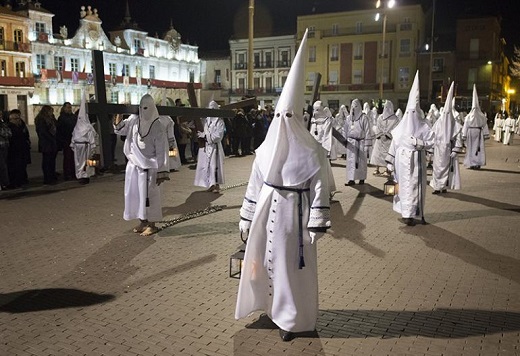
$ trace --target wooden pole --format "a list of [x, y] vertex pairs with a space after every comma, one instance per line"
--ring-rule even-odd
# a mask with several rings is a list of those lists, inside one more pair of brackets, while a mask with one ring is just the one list
[[248, 81], [247, 85], [248, 89], [248, 94], [252, 94], [254, 92], [253, 73], [254, 63], [253, 65], [254, 57], [253, 41], [254, 37], [254, 0], [249, 0], [249, 30], [248, 53], [248, 65], [247, 69], [248, 77]]

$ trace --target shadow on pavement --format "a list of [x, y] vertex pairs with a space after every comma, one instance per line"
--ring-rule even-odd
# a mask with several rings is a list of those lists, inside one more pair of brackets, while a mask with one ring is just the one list
[[515, 212], [520, 213], [520, 205], [514, 205], [502, 202], [469, 195], [464, 194], [450, 191], [449, 193], [439, 195], [439, 197], [446, 198], [453, 198], [461, 201], [483, 205], [491, 208]]
[[465, 239], [460, 236], [434, 225], [430, 224], [428, 225], [418, 225], [414, 227], [403, 227], [399, 228], [408, 233], [412, 231], [414, 236], [418, 236], [425, 242], [426, 246], [457, 258], [469, 264], [490, 272], [520, 284], [520, 261], [514, 258], [489, 251], [477, 244]]
[[355, 217], [362, 205], [362, 203], [367, 193], [359, 192], [349, 210], [344, 215], [341, 204], [331, 204], [331, 220], [333, 223], [332, 229], [327, 232], [336, 239], [345, 238], [370, 253], [378, 257], [383, 258], [386, 254], [386, 253], [364, 240], [363, 232], [367, 226], [355, 219]]
[[317, 330], [320, 338], [365, 338], [369, 337], [384, 338], [394, 338], [416, 336], [435, 338], [459, 338], [520, 330], [520, 314], [512, 312], [480, 310], [444, 309], [433, 309], [435, 310], [413, 311], [358, 310], [319, 310]]
[[503, 170], [495, 169], [486, 168], [482, 168], [478, 171], [489, 172], [503, 173], [510, 174], [520, 174], [520, 171]]
[[46, 289], [40, 289], [6, 293], [0, 293], [0, 305], [3, 300], [9, 301], [5, 304], [0, 306], [0, 312], [13, 313], [22, 313], [67, 308], [72, 308], [83, 307], [108, 302], [116, 297], [110, 294], [100, 294], [84, 291], [78, 289], [56, 288], [48, 288]]
[[189, 212], [200, 210], [207, 208], [210, 204], [210, 203], [219, 198], [222, 195], [211, 192], [201, 191], [196, 191], [191, 193], [184, 203], [174, 207], [163, 207], [162, 211], [164, 216], [180, 214], [185, 214]]
[[0, 194], [0, 200], [4, 199], [9, 200], [13, 200], [32, 197], [42, 196], [46, 195], [85, 187], [76, 182], [68, 182], [66, 183], [59, 183], [55, 185], [47, 185], [34, 187], [30, 187], [25, 189], [17, 189], [2, 191]]

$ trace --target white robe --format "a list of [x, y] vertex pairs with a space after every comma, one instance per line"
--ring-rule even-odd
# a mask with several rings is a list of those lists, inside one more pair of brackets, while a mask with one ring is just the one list
[[384, 118], [382, 113], [378, 118], [376, 127], [375, 132], [375, 140], [370, 160], [370, 164], [378, 166], [386, 167], [386, 161], [385, 161], [392, 139], [391, 131], [396, 127], [399, 122], [399, 120], [395, 114], [385, 117]]
[[513, 118], [509, 117], [503, 121], [503, 144], [505, 145], [509, 145], [513, 143], [513, 139], [515, 127], [515, 122]]
[[168, 141], [169, 151], [175, 150], [177, 152], [176, 156], [169, 156], [169, 170], [178, 170], [181, 166], [181, 162], [177, 144], [174, 133], [174, 127], [175, 123], [170, 116], [160, 116], [159, 118], [161, 122], [165, 129]]
[[[168, 158], [168, 142], [164, 128], [157, 118], [146, 133], [141, 136], [138, 131], [139, 116], [132, 115], [114, 127], [114, 132], [119, 135], [126, 136], [124, 147], [124, 152], [128, 160], [125, 176], [125, 208], [123, 216], [125, 220], [139, 219], [154, 222], [162, 220], [161, 188], [156, 183], [157, 176], [169, 173]], [[145, 206], [148, 198], [149, 206]]]
[[494, 140], [498, 142], [501, 142], [502, 140], [502, 134], [504, 119], [498, 116], [498, 113], [495, 117], [493, 131], [494, 129]]
[[347, 143], [346, 174], [346, 181], [365, 180], [367, 176], [367, 155], [368, 147], [372, 146], [371, 132], [369, 120], [365, 114], [361, 114], [357, 120], [352, 120], [352, 115], [349, 115], [345, 121], [344, 130]]
[[393, 210], [401, 214], [403, 218], [421, 217], [424, 213], [424, 207], [426, 188], [426, 169], [425, 150], [433, 147], [435, 134], [429, 127], [425, 120], [423, 128], [415, 132], [418, 144], [414, 147], [392, 140], [386, 161], [394, 165], [394, 173], [395, 179], [399, 185], [398, 192], [394, 197], [393, 204]]
[[311, 120], [311, 125], [310, 132], [313, 137], [318, 141], [327, 152], [329, 157], [332, 149], [332, 117], [327, 117], [317, 118], [313, 117]]
[[[318, 312], [317, 243], [311, 244], [308, 228], [313, 227], [323, 228], [330, 227], [329, 186], [325, 155], [321, 154], [321, 168], [311, 178], [301, 184], [291, 187], [273, 187], [264, 183], [264, 177], [255, 160], [242, 207], [240, 211], [241, 217], [252, 222], [246, 248], [243, 268], [239, 288], [235, 315], [237, 319], [245, 317], [255, 311], [265, 311], [275, 324], [284, 330], [294, 332], [311, 331], [315, 329]], [[300, 256], [299, 249], [299, 201], [301, 196], [302, 206], [302, 225], [304, 267], [299, 269]], [[298, 193], [295, 189], [304, 190]]]
[[466, 150], [466, 154], [463, 162], [465, 167], [482, 166], [486, 166], [485, 140], [489, 139], [489, 130], [486, 122], [483, 126], [470, 126], [469, 120], [466, 120], [463, 126], [462, 133], [462, 138], [465, 142]]
[[[333, 128], [340, 133], [343, 137], [345, 136], [344, 131], [344, 126], [346, 117], [344, 116], [340, 113], [341, 114], [337, 114], [335, 118], [333, 119], [332, 124]], [[333, 150], [334, 150], [336, 154], [336, 159], [338, 155], [346, 155], [346, 147], [339, 141], [335, 138], [333, 136], [332, 140]]]
[[442, 121], [438, 120], [432, 129], [435, 133], [435, 142], [434, 146], [432, 178], [430, 181], [430, 186], [435, 190], [441, 191], [447, 188], [455, 190], [459, 190], [461, 186], [460, 171], [458, 156], [454, 157], [450, 156], [452, 152], [459, 154], [463, 152], [463, 145], [461, 132], [462, 128], [458, 122], [454, 123], [455, 127], [452, 138], [444, 138], [440, 131], [442, 128], [438, 127]]
[[70, 146], [74, 153], [75, 164], [76, 172], [76, 179], [89, 178], [95, 174], [95, 167], [86, 165], [86, 161], [90, 159], [96, 146], [96, 142], [97, 134], [94, 128], [91, 125], [91, 130], [85, 132], [82, 139], [72, 137]]
[[224, 150], [221, 142], [224, 136], [225, 125], [222, 119], [218, 118], [207, 118], [204, 126], [204, 130], [206, 142], [205, 147], [199, 148], [198, 153], [197, 169], [195, 175], [194, 185], [206, 188], [208, 188], [215, 184], [222, 184], [225, 182], [224, 177]]

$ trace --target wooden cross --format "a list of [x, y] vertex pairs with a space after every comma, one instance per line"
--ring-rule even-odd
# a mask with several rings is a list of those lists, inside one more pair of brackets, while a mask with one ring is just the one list
[[[100, 124], [100, 134], [103, 162], [113, 162], [113, 158], [111, 150], [110, 135], [112, 131], [112, 121], [108, 114], [138, 114], [139, 105], [113, 104], [108, 104], [106, 96], [106, 91], [103, 56], [103, 52], [98, 50], [92, 50], [94, 66], [95, 102], [88, 103], [88, 114], [96, 115]], [[256, 98], [252, 98], [224, 106], [219, 109], [198, 108], [194, 107], [156, 106], [160, 115], [179, 116], [187, 118], [220, 117], [234, 117], [236, 112], [232, 109], [254, 105], [256, 108]], [[191, 87], [193, 92], [188, 95], [195, 97], [193, 84]]]

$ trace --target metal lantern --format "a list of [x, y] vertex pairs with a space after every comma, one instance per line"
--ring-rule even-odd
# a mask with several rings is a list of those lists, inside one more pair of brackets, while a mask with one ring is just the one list
[[87, 166], [94, 167], [98, 166], [100, 162], [100, 154], [93, 154], [91, 158], [86, 161]]
[[394, 181], [392, 177], [390, 177], [384, 184], [384, 194], [387, 195], [394, 196], [398, 194], [398, 183]]
[[173, 147], [169, 149], [169, 157], [177, 157], [178, 153], [178, 152], [177, 148]]
[[245, 240], [242, 236], [242, 231], [239, 236], [244, 243], [239, 247], [237, 252], [236, 252], [230, 256], [229, 269], [229, 277], [231, 278], [240, 279], [243, 266], [244, 262], [244, 258], [246, 246], [247, 238]]

